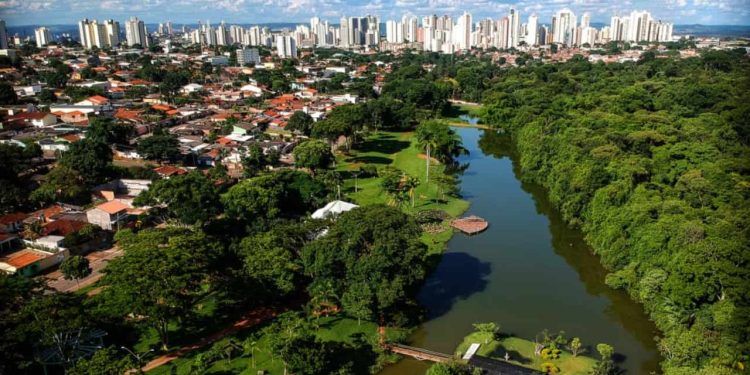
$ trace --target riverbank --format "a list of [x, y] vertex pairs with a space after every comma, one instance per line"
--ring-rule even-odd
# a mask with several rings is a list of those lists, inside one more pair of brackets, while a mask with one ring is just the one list
[[[428, 278], [418, 296], [419, 303], [427, 309], [427, 319], [409, 338], [407, 344], [445, 353], [452, 353], [465, 336], [474, 331], [473, 323], [496, 321], [515, 337], [533, 338], [546, 329], [552, 332], [564, 331], [579, 336], [584, 345], [609, 344], [615, 348], [617, 365], [631, 374], [658, 372], [659, 356], [653, 338], [658, 332], [639, 304], [631, 300], [627, 294], [607, 287], [604, 282], [606, 271], [591, 250], [580, 231], [568, 226], [550, 203], [542, 187], [521, 181], [518, 157], [508, 136], [495, 132], [461, 127], [458, 132], [471, 154], [458, 159], [470, 165], [461, 178], [461, 193], [471, 206], [467, 213], [487, 219], [491, 225], [479, 236], [454, 236], [449, 240], [440, 262]], [[416, 360], [406, 359], [381, 371], [380, 375], [423, 374], [430, 365]]]
[[560, 373], [568, 375], [584, 375], [591, 374], [597, 362], [594, 358], [582, 355], [574, 356], [563, 348], [559, 348], [560, 353], [546, 358], [534, 354], [535, 342], [514, 336], [505, 336], [495, 337], [491, 334], [486, 332], [473, 332], [465, 337], [456, 349], [455, 355], [458, 359], [468, 350], [471, 344], [476, 343], [481, 345], [475, 354], [503, 361], [507, 352], [509, 362], [524, 367], [539, 371], [545, 366], [549, 364], [553, 365]]
[[[348, 153], [337, 155], [337, 170], [344, 172], [346, 177], [342, 186], [342, 194], [347, 196], [357, 205], [389, 204], [390, 198], [380, 185], [383, 179], [376, 175], [365, 177], [353, 175], [364, 168], [382, 168], [388, 166], [395, 168], [418, 180], [419, 184], [414, 190], [414, 204], [406, 204], [401, 207], [404, 211], [413, 214], [421, 211], [434, 210], [444, 211], [451, 217], [458, 217], [469, 208], [469, 202], [460, 198], [445, 194], [446, 187], [441, 187], [436, 183], [444, 173], [444, 166], [435, 161], [431, 163], [429, 184], [427, 180], [425, 162], [422, 152], [413, 140], [414, 132], [377, 132], [369, 136]], [[453, 236], [453, 231], [446, 220], [438, 226], [424, 233], [422, 239], [429, 248], [429, 255], [439, 254], [444, 250], [447, 243]]]

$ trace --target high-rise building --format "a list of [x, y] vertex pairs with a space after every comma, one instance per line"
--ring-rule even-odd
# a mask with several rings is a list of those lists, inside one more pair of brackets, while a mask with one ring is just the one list
[[253, 48], [251, 49], [237, 49], [236, 54], [237, 62], [239, 66], [244, 66], [248, 64], [254, 65], [260, 63], [260, 57], [258, 49]]
[[120, 26], [119, 22], [111, 19], [104, 21], [104, 27], [105, 37], [109, 46], [116, 46], [120, 44]]
[[279, 57], [286, 58], [297, 58], [297, 53], [296, 42], [294, 38], [290, 36], [284, 35], [278, 35], [277, 38], [277, 53]]
[[453, 29], [453, 41], [457, 49], [463, 50], [467, 50], [471, 48], [471, 37], [473, 29], [472, 16], [468, 12], [464, 12], [464, 14], [458, 18], [455, 29]]
[[227, 34], [228, 34], [226, 26], [224, 22], [222, 21], [216, 30], [216, 44], [222, 46], [229, 44], [227, 40]]
[[538, 18], [535, 14], [529, 15], [528, 21], [526, 25], [526, 31], [524, 39], [525, 43], [529, 46], [533, 46], [543, 44], [539, 42], [538, 35]]
[[511, 7], [508, 18], [509, 20], [508, 44], [509, 48], [513, 48], [518, 47], [520, 40], [519, 36], [520, 32], [520, 15], [517, 9]]
[[7, 33], [6, 24], [4, 20], [0, 19], [0, 49], [8, 49], [8, 37]]
[[575, 35], [577, 23], [577, 19], [574, 13], [570, 9], [565, 8], [556, 13], [553, 19], [552, 31], [553, 35], [553, 43], [563, 44], [567, 46], [573, 46], [575, 43]]
[[41, 48], [42, 47], [48, 44], [52, 41], [52, 37], [50, 32], [48, 28], [44, 27], [40, 27], [36, 29], [35, 30], [35, 38], [37, 47]]
[[150, 47], [147, 30], [144, 22], [136, 17], [132, 17], [130, 20], [126, 21], [126, 39], [129, 46], [138, 45], [144, 48]]
[[[100, 48], [109, 47], [113, 45], [111, 42], [113, 38], [108, 37], [107, 30], [107, 23], [99, 23], [95, 20], [84, 19], [78, 22], [80, 42], [82, 46], [87, 49], [91, 49], [95, 47]], [[119, 33], [119, 24], [116, 31]]]

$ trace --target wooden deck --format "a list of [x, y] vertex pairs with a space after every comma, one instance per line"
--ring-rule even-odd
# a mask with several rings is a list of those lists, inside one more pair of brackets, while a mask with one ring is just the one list
[[451, 222], [451, 226], [456, 229], [466, 234], [473, 235], [481, 232], [487, 229], [489, 223], [484, 219], [473, 215], [470, 216], [454, 220]]

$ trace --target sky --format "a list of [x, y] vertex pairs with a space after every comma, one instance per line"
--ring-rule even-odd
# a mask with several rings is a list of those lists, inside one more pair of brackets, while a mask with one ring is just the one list
[[498, 18], [506, 14], [511, 6], [519, 10], [524, 21], [532, 13], [538, 14], [541, 23], [550, 23], [552, 15], [558, 10], [567, 7], [579, 15], [590, 11], [592, 22], [609, 23], [610, 15], [628, 13], [633, 10], [649, 10], [655, 18], [678, 24], [734, 25], [750, 25], [750, 0], [628, 0], [616, 1], [594, 0], [355, 0], [0, 0], [0, 19], [4, 19], [9, 26], [22, 25], [43, 25], [74, 24], [82, 18], [123, 20], [135, 15], [148, 23], [157, 23], [169, 20], [177, 24], [187, 23], [193, 24], [200, 20], [208, 20], [215, 24], [221, 21], [245, 24], [283, 22], [309, 22], [310, 17], [316, 16], [337, 23], [341, 16], [362, 16], [367, 14], [378, 15], [383, 22], [388, 19], [399, 19], [404, 13], [419, 16], [431, 14], [456, 16], [465, 11], [472, 13], [475, 21], [484, 18]]

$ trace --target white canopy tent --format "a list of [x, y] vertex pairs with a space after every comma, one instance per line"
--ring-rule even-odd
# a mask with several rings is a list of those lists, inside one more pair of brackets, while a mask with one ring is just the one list
[[334, 216], [351, 210], [359, 206], [354, 204], [338, 200], [330, 202], [323, 207], [315, 211], [311, 216], [312, 218], [317, 219], [323, 219], [333, 215]]

